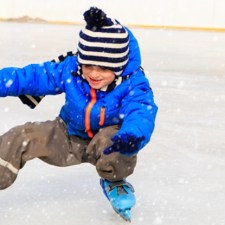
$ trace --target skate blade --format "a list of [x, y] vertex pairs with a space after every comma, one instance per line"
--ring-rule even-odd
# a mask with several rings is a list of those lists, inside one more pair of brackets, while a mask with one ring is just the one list
[[115, 212], [124, 220], [128, 222], [131, 222], [131, 210], [129, 209], [125, 209], [127, 210], [120, 211], [114, 208]]

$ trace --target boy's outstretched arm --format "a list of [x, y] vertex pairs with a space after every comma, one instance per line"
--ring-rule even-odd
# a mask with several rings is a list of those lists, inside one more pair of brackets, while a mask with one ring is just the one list
[[74, 63], [71, 57], [61, 63], [50, 62], [46, 62], [42, 64], [31, 64], [22, 68], [11, 67], [2, 69], [0, 71], [0, 97], [13, 96], [28, 95], [39, 96], [60, 94], [60, 93], [64, 92], [64, 76], [70, 75], [72, 66], [74, 69]]
[[[34, 109], [41, 101], [45, 96], [41, 96], [27, 95], [20, 95], [18, 96], [19, 98], [22, 102], [24, 104], [28, 106], [32, 109]], [[78, 53], [71, 51], [70, 51], [65, 54], [60, 55], [56, 58], [51, 61], [52, 62], [59, 63], [64, 61], [67, 57], [72, 56], [74, 56]]]

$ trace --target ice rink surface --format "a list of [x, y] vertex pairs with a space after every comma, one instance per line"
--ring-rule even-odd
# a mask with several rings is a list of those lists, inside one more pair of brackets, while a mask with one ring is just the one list
[[[225, 33], [211, 32], [138, 29], [132, 29], [138, 39], [142, 52], [143, 66], [152, 86], [159, 109], [155, 131], [152, 137], [152, 141], [140, 152], [137, 166], [134, 174], [128, 179], [134, 186], [136, 191], [137, 203], [132, 212], [132, 224], [150, 225], [225, 225], [225, 94]], [[103, 195], [99, 183], [99, 179], [94, 167], [88, 164], [64, 168], [53, 167], [36, 159], [27, 163], [21, 171], [15, 183], [9, 188], [0, 192], [0, 225], [79, 225], [83, 224], [98, 225], [127, 224], [116, 215]], [[8, 23], [0, 23], [0, 48], [1, 54], [0, 67], [11, 66], [24, 66], [30, 63], [39, 63], [53, 58], [70, 50], [76, 50], [78, 33], [81, 27], [51, 25]], [[32, 110], [24, 105], [16, 98], [0, 98], [0, 135], [12, 127], [30, 121], [42, 121], [55, 118], [58, 114], [60, 107], [64, 101], [64, 95], [46, 97], [36, 109]]]

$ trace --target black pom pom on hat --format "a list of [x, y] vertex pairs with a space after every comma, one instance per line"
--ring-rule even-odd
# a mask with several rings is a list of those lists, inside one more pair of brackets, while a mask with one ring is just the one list
[[99, 9], [96, 7], [92, 7], [84, 13], [84, 18], [87, 24], [87, 28], [92, 29], [96, 28], [97, 29], [103, 26], [110, 25], [112, 25], [112, 22], [107, 18], [106, 13], [105, 13], [100, 9]]

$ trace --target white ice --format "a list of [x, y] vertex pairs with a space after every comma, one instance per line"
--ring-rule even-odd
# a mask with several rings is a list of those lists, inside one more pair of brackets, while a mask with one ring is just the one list
[[[155, 99], [159, 107], [159, 111], [156, 123], [156, 128], [151, 141], [140, 153], [135, 173], [128, 179], [134, 186], [136, 191], [137, 203], [132, 212], [132, 224], [151, 225], [225, 225], [225, 73], [225, 33], [187, 31], [134, 29], [133, 31], [138, 38], [142, 52], [143, 64], [146, 74], [149, 78], [155, 94]], [[99, 183], [99, 179], [94, 167], [88, 164], [63, 168], [53, 167], [36, 159], [27, 163], [21, 171], [15, 183], [9, 188], [0, 192], [0, 225], [72, 225], [87, 224], [96, 225], [127, 224], [116, 215], [103, 195]], [[0, 23], [0, 50], [1, 54], [0, 67], [11, 66], [22, 66], [35, 62], [39, 63], [53, 58], [70, 50], [76, 50], [78, 33], [81, 27], [71, 26], [39, 25], [12, 23]], [[16, 98], [0, 98], [0, 133], [2, 134], [12, 127], [30, 121], [42, 121], [56, 117], [64, 99], [64, 95], [46, 97], [35, 110], [29, 109]]]

